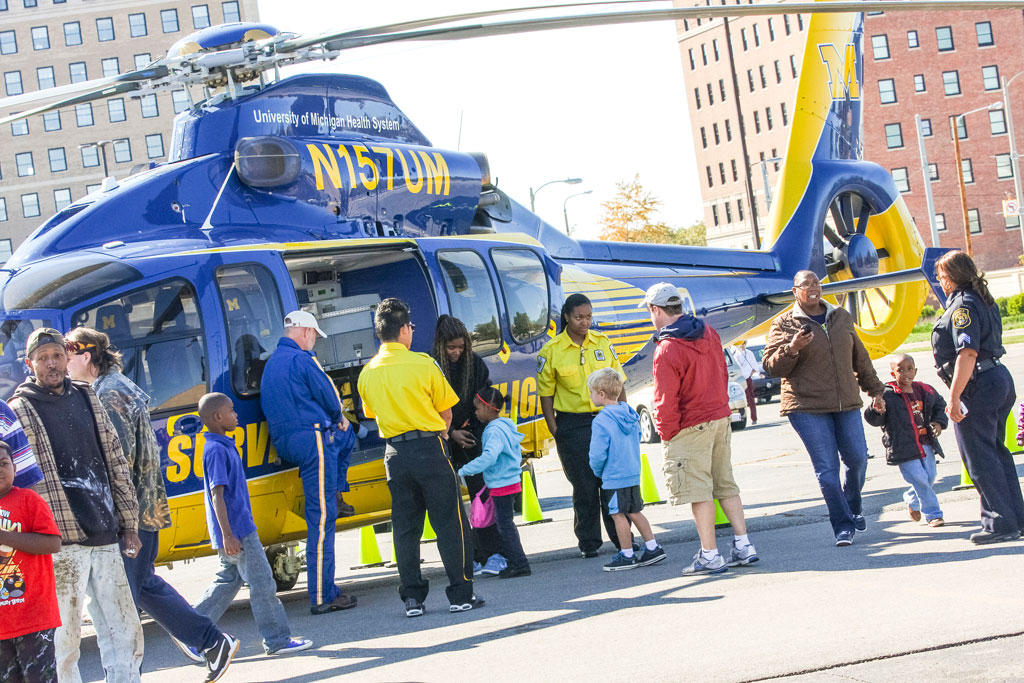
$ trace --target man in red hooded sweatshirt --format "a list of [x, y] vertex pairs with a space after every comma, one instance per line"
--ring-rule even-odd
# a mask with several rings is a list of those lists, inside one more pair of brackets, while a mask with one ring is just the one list
[[[655, 426], [664, 443], [664, 470], [671, 503], [676, 506], [690, 502], [702, 547], [682, 574], [722, 573], [730, 566], [750, 565], [759, 559], [747, 535], [742, 505], [731, 464], [728, 376], [720, 337], [713, 328], [682, 309], [682, 300], [675, 285], [660, 283], [650, 287], [640, 307], [647, 307], [657, 334], [653, 365]], [[728, 560], [719, 555], [715, 533], [715, 498], [719, 501], [734, 530], [735, 535]]]

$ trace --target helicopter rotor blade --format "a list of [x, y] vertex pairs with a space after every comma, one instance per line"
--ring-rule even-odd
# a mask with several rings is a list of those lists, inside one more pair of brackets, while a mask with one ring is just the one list
[[[29, 110], [23, 111], [0, 118], [0, 125], [24, 119], [37, 114], [41, 114], [65, 107], [85, 103], [119, 94], [135, 91], [142, 88], [142, 84], [137, 82], [125, 82], [107, 85], [89, 92], [79, 94]], [[4, 104], [0, 100], [0, 105]]]

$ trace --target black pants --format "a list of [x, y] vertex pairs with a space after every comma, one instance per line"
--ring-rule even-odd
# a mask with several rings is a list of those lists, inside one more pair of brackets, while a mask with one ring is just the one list
[[4, 683], [57, 683], [54, 637], [55, 629], [46, 629], [10, 639], [0, 639], [0, 680]]
[[556, 413], [556, 446], [563, 470], [573, 489], [574, 531], [578, 541], [578, 546], [582, 552], [598, 551], [602, 544], [600, 528], [602, 518], [609, 538], [618, 549], [619, 544], [613, 520], [604, 512], [601, 502], [601, 479], [595, 475], [589, 464], [589, 452], [593, 414], [587, 413]]
[[495, 506], [496, 518], [495, 526], [498, 530], [501, 553], [505, 558], [509, 569], [519, 569], [530, 566], [524, 551], [518, 531], [514, 521], [514, 511], [513, 507], [515, 494], [500, 496], [493, 496]]
[[431, 523], [437, 535], [437, 544], [449, 581], [446, 593], [451, 604], [467, 603], [473, 595], [473, 562], [469, 525], [463, 508], [459, 483], [447, 453], [446, 443], [439, 437], [425, 437], [394, 443], [388, 441], [384, 461], [392, 503], [392, 518], [396, 556], [400, 578], [400, 596], [403, 601], [411, 597], [423, 603], [430, 588], [420, 569], [420, 542], [423, 530], [425, 512], [429, 513]]
[[[484, 564], [491, 555], [500, 553], [499, 540], [499, 535], [497, 523], [488, 527], [478, 528], [474, 527], [472, 531], [474, 552], [474, 561]], [[486, 488], [482, 474], [464, 476], [471, 501], [481, 489]]]
[[1000, 365], [980, 374], [966, 387], [964, 402], [968, 408], [968, 415], [953, 427], [968, 472], [981, 497], [981, 524], [984, 531], [1004, 534], [1024, 528], [1024, 501], [1013, 458], [1005, 444], [1005, 430], [1007, 419], [1015, 401], [1015, 389], [1012, 377], [1005, 366]]

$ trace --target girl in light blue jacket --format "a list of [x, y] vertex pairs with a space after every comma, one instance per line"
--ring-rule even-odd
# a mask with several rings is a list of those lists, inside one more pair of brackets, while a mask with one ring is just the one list
[[500, 551], [507, 561], [507, 566], [498, 574], [499, 578], [511, 578], [531, 575], [531, 570], [514, 521], [513, 499], [515, 494], [521, 492], [521, 465], [522, 457], [520, 444], [524, 437], [510, 419], [498, 416], [501, 410], [509, 406], [509, 401], [500, 391], [492, 387], [486, 387], [475, 394], [474, 405], [477, 419], [485, 426], [482, 437], [482, 453], [457, 471], [462, 476], [482, 473], [495, 509]]

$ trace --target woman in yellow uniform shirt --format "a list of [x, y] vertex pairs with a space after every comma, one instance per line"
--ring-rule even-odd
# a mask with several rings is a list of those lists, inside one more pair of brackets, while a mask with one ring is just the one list
[[[538, 360], [538, 392], [545, 421], [554, 438], [564, 473], [573, 487], [574, 529], [583, 558], [597, 557], [601, 544], [600, 521], [602, 517], [609, 539], [618, 547], [614, 524], [607, 512], [602, 509], [600, 492], [601, 481], [590, 468], [589, 455], [592, 422], [599, 409], [591, 402], [586, 380], [590, 373], [609, 366], [625, 378], [613, 346], [606, 335], [590, 328], [592, 317], [592, 304], [586, 296], [577, 293], [569, 296], [562, 307], [561, 316], [562, 331], [541, 349]], [[623, 390], [620, 401], [626, 400]]]

